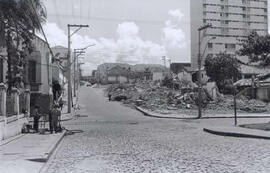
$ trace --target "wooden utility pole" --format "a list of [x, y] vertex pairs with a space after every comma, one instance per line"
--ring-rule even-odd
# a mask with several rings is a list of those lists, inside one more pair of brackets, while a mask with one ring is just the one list
[[[72, 112], [71, 111], [72, 95], [72, 90], [71, 77], [72, 79], [71, 74], [71, 64], [72, 66], [71, 61], [71, 44], [70, 40], [72, 36], [73, 35], [77, 32], [83, 27], [90, 27], [87, 25], [72, 25], [68, 24], [67, 27], [68, 25], [68, 53], [67, 57], [68, 61], [67, 66], [68, 64], [67, 68], [68, 76], [67, 75], [68, 85], [68, 113]], [[70, 31], [70, 28], [73, 27], [77, 28], [71, 35]]]

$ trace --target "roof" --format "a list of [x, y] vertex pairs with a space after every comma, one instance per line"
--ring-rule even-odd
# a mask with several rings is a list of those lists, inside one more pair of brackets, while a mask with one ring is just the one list
[[122, 67], [118, 65], [115, 66], [108, 70], [108, 76], [114, 76], [123, 75], [123, 76], [127, 75], [127, 69], [124, 67]]
[[240, 68], [242, 74], [256, 74], [254, 75], [262, 74], [266, 74], [270, 73], [270, 69], [269, 67], [265, 67], [261, 68], [263, 67], [249, 66], [245, 65], [241, 65]]
[[191, 68], [191, 63], [172, 63], [170, 66], [170, 67], [172, 71], [172, 72], [176, 74], [185, 70], [188, 71], [184, 68]]
[[242, 86], [240, 87], [245, 86], [251, 86], [252, 84], [252, 79], [243, 79], [239, 80], [233, 84], [236, 86]]
[[60, 46], [56, 46], [50, 48], [52, 49], [69, 49], [65, 47], [58, 45]]

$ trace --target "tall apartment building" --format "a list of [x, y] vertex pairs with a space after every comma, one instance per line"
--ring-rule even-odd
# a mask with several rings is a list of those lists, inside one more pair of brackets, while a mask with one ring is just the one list
[[212, 24], [212, 27], [202, 31], [201, 40], [201, 52], [206, 52], [201, 56], [203, 61], [208, 54], [215, 54], [226, 51], [229, 54], [235, 54], [236, 50], [240, 49], [239, 40], [247, 36], [250, 31], [255, 30], [258, 34], [262, 35], [267, 34], [268, 30], [268, 17], [267, 0], [190, 0], [191, 34], [191, 61], [193, 69], [197, 69], [198, 65], [198, 28], [207, 24]]

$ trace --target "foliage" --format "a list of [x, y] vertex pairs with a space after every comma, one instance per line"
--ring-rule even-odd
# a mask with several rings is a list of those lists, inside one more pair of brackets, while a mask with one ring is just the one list
[[269, 50], [270, 44], [270, 36], [269, 34], [262, 36], [258, 35], [257, 32], [254, 31], [250, 33], [246, 39], [241, 40], [241, 44], [242, 46], [238, 53], [241, 56], [248, 56], [251, 63], [253, 62], [257, 62], [261, 65], [265, 66], [270, 65], [270, 58], [269, 53], [270, 55], [270, 48]]
[[8, 78], [8, 88], [14, 87], [18, 88], [23, 86], [24, 78], [24, 70], [27, 55], [33, 51], [32, 39], [34, 38], [35, 33], [35, 29], [41, 29], [40, 22], [45, 21], [46, 17], [45, 9], [43, 5], [40, 0], [0, 0], [0, 35], [5, 41], [4, 45], [7, 49], [8, 67], [7, 80]]
[[225, 91], [225, 84], [227, 84], [227, 81], [234, 78], [235, 80], [238, 76], [239, 78], [240, 73], [239, 69], [240, 67], [236, 58], [231, 57], [231, 55], [224, 53], [220, 53], [214, 56], [208, 56], [205, 61], [205, 67], [206, 73], [210, 78], [213, 81], [217, 82], [217, 85], [221, 92]]

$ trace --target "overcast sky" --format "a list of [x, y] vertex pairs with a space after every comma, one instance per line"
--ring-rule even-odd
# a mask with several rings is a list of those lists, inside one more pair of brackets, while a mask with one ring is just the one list
[[189, 53], [189, 0], [44, 0], [48, 15], [47, 22], [44, 26], [45, 31], [51, 46], [60, 45], [67, 46], [67, 24], [88, 24], [91, 28], [84, 28], [72, 37], [72, 48], [81, 48], [94, 43], [95, 46], [88, 48], [84, 61], [84, 73], [89, 74], [98, 64], [106, 62], [128, 62], [132, 64], [141, 63], [153, 63], [158, 64], [162, 63], [161, 57], [165, 55], [174, 62], [186, 62], [190, 60]]
[[48, 16], [47, 23], [43, 26], [51, 46], [61, 45], [67, 47], [67, 24], [88, 24], [91, 28], [84, 28], [72, 37], [72, 48], [81, 48], [91, 44], [95, 44], [95, 46], [88, 48], [84, 61], [85, 65], [83, 66], [84, 74], [90, 74], [93, 69], [99, 64], [106, 62], [128, 62], [132, 64], [141, 63], [149, 63], [162, 64], [161, 56], [165, 56], [173, 60], [172, 62], [190, 62], [190, 31], [189, 0], [44, 0]]

